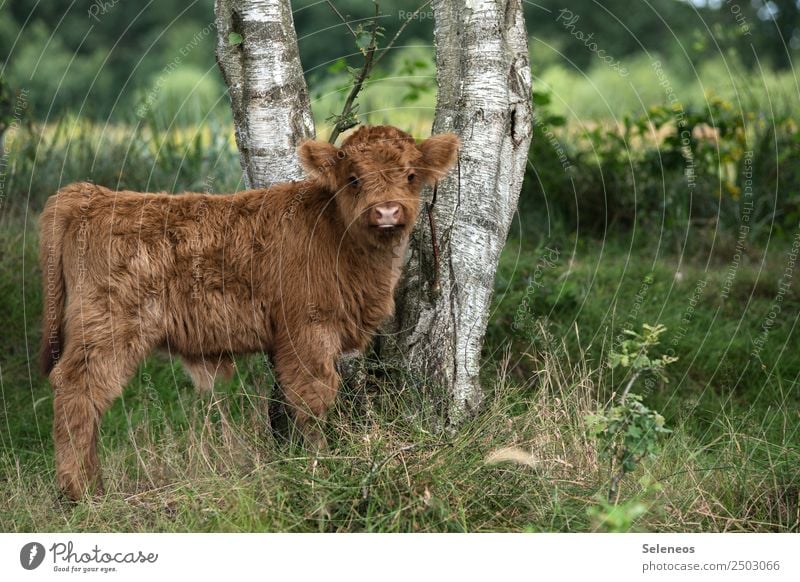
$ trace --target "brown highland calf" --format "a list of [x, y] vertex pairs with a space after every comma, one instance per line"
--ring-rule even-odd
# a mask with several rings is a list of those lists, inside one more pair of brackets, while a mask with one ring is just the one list
[[409, 234], [419, 212], [421, 188], [443, 176], [455, 163], [459, 141], [453, 134], [434, 136], [417, 145], [410, 135], [390, 126], [359, 128], [340, 148], [318, 141], [306, 141], [297, 150], [309, 179], [226, 195], [119, 192], [88, 183], [69, 184], [49, 199], [40, 220], [40, 262], [44, 277], [42, 368], [54, 389], [54, 432], [57, 483], [73, 499], [102, 489], [96, 446], [101, 418], [146, 355], [159, 346], [181, 355], [193, 380], [201, 388], [210, 388], [217, 372], [231, 373], [234, 353], [263, 352], [270, 354], [295, 424], [312, 447], [325, 446], [320, 424], [335, 398], [339, 382], [335, 364], [341, 352], [365, 349], [376, 329], [394, 310], [393, 296]]

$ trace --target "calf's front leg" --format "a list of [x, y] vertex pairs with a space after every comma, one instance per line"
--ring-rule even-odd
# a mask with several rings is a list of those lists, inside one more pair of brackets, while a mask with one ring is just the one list
[[293, 334], [281, 341], [274, 357], [277, 374], [286, 403], [293, 416], [295, 425], [312, 451], [317, 452], [327, 447], [323, 428], [327, 413], [334, 402], [339, 388], [340, 378], [336, 370], [335, 362], [339, 352], [338, 340], [333, 333], [321, 328], [313, 328]]

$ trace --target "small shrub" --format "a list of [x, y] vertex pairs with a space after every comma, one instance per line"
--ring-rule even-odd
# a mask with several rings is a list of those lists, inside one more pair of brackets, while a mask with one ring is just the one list
[[659, 336], [667, 329], [662, 325], [651, 326], [644, 323], [642, 333], [626, 330], [629, 339], [624, 340], [618, 351], [611, 350], [608, 365], [612, 368], [622, 367], [629, 369], [629, 378], [615, 405], [587, 416], [585, 420], [591, 434], [599, 441], [601, 457], [608, 462], [611, 477], [608, 495], [609, 502], [616, 504], [619, 499], [619, 484], [626, 474], [633, 472], [641, 460], [654, 457], [658, 451], [658, 437], [671, 432], [664, 426], [665, 421], [662, 415], [644, 405], [642, 396], [630, 392], [636, 380], [644, 373], [654, 373], [666, 382], [664, 368], [678, 359], [670, 356], [652, 357], [649, 351], [659, 343]]
[[[554, 226], [601, 236], [616, 227], [653, 229], [682, 241], [687, 235], [687, 224], [699, 230], [711, 223], [715, 230], [737, 231], [744, 222], [742, 215], [748, 213], [746, 223], [755, 238], [791, 232], [800, 213], [800, 198], [792, 194], [800, 185], [800, 174], [794, 164], [800, 145], [800, 129], [789, 113], [768, 117], [757, 110], [744, 109], [719, 96], [708, 94], [702, 106], [677, 103], [649, 107], [645, 112], [612, 120], [599, 119], [579, 126], [554, 113], [548, 93], [535, 92], [533, 98], [535, 109], [534, 135], [519, 209], [530, 232], [550, 231]], [[784, 196], [775, 199], [779, 179]]]

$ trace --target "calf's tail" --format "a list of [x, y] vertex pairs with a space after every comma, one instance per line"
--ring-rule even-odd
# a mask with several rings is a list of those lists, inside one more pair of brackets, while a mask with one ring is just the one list
[[42, 374], [48, 376], [61, 355], [63, 347], [63, 322], [66, 299], [66, 290], [63, 269], [63, 237], [67, 225], [66, 208], [62, 208], [62, 213], [58, 212], [59, 201], [57, 195], [50, 197], [40, 218], [39, 227], [39, 261], [42, 272], [43, 292], [44, 303], [43, 307], [42, 332], [40, 363]]

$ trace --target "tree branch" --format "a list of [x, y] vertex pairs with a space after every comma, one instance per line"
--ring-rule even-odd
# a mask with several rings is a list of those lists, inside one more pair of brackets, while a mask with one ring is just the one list
[[623, 405], [630, 390], [635, 382], [638, 378], [641, 372], [637, 370], [632, 374], [623, 391], [620, 397], [619, 401], [621, 405]]
[[[364, 63], [350, 91], [340, 114], [333, 117], [337, 120], [329, 138], [329, 143], [334, 144], [341, 133], [359, 124], [358, 120], [352, 118], [355, 101], [363, 87], [363, 84], [380, 61], [392, 48], [410, 22], [416, 18], [420, 11], [431, 4], [432, 0], [427, 0], [421, 5], [414, 12], [401, 26], [390, 42], [375, 59], [375, 53], [377, 49], [378, 19], [380, 15], [380, 8], [379, 1], [375, 0], [375, 14], [372, 24], [370, 43], [364, 54]], [[355, 39], [359, 40], [357, 34], [330, 0], [325, 1], [345, 24]]]
[[395, 35], [383, 50], [375, 61], [373, 66], [376, 66], [394, 45], [405, 29], [411, 21], [415, 20], [419, 12], [431, 4], [432, 0], [428, 0], [419, 6], [416, 10], [400, 27]]
[[380, 14], [379, 2], [375, 1], [375, 16], [372, 23], [371, 37], [370, 42], [366, 50], [364, 63], [346, 100], [341, 114], [339, 115], [329, 138], [329, 143], [335, 144], [336, 140], [341, 133], [358, 124], [358, 121], [351, 119], [354, 103], [362, 88], [364, 82], [369, 75], [373, 67], [373, 59], [376, 48], [376, 42], [378, 27], [378, 18]]
[[357, 35], [343, 15], [339, 11], [335, 6], [331, 0], [326, 0], [326, 2], [335, 13], [340, 18], [354, 38], [357, 40]]

